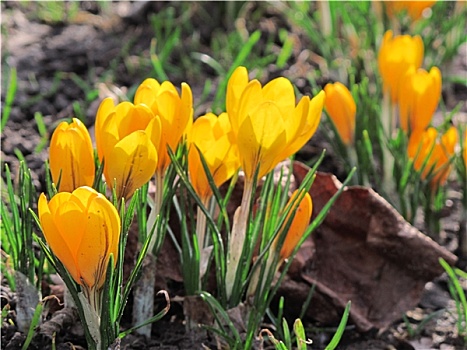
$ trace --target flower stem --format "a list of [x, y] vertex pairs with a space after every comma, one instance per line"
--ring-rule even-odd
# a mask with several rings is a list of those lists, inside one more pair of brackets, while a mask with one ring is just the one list
[[[204, 249], [205, 245], [206, 223], [206, 217], [204, 213], [198, 205], [197, 212], [196, 233], [198, 240], [198, 248], [200, 257], [198, 269], [199, 269], [199, 280], [198, 289], [202, 291], [202, 280], [204, 275], [202, 267], [206, 264], [209, 259], [210, 254], [206, 254]], [[201, 199], [203, 206], [206, 207], [208, 206], [211, 197], [206, 197]]]
[[[134, 292], [133, 323], [134, 326], [141, 324], [154, 315], [154, 298], [155, 280], [156, 258], [153, 254], [154, 247], [156, 246], [158, 236], [161, 234], [157, 227], [153, 230], [157, 218], [160, 213], [162, 207], [163, 195], [164, 173], [157, 172], [155, 177], [156, 187], [154, 203], [147, 220], [147, 229], [146, 240], [150, 235], [150, 242], [148, 246], [148, 252], [144, 259], [140, 278], [135, 285]], [[149, 338], [151, 334], [151, 323], [136, 330], [138, 334], [144, 335]]]
[[395, 121], [395, 106], [392, 106], [391, 100], [390, 96], [389, 91], [385, 91], [383, 95], [382, 122], [384, 134], [384, 138], [382, 147], [383, 157], [382, 165], [383, 169], [383, 177], [382, 190], [384, 195], [389, 202], [393, 202], [389, 196], [394, 193], [393, 178], [393, 174], [394, 160], [391, 153], [389, 149], [389, 143], [392, 137], [393, 130]]
[[244, 245], [247, 232], [250, 209], [251, 197], [253, 189], [253, 181], [250, 179], [245, 179], [245, 183], [244, 188], [241, 205], [235, 212], [233, 225], [229, 243], [229, 249], [227, 259], [226, 282], [226, 291], [227, 299], [230, 299], [236, 280], [237, 271], [240, 261]]
[[[198, 241], [198, 247], [200, 251], [202, 251], [204, 247], [204, 243], [206, 230], [206, 217], [204, 213], [201, 209], [202, 208], [198, 207], [197, 210], [196, 235], [197, 233]], [[207, 208], [207, 207], [209, 203], [210, 197], [205, 197], [207, 198], [201, 198], [201, 199], [203, 206]]]
[[321, 21], [320, 21], [322, 33], [323, 33], [325, 37], [327, 37], [331, 36], [332, 32], [332, 27], [331, 14], [329, 1], [325, 0], [318, 3], [321, 16]]
[[[150, 235], [156, 221], [157, 217], [160, 213], [162, 205], [164, 187], [163, 189], [164, 179], [164, 174], [157, 172], [155, 177], [156, 187], [154, 205], [151, 209], [147, 222], [147, 227], [148, 233]], [[152, 252], [156, 243], [158, 233], [156, 230], [152, 235], [151, 240], [149, 244], [148, 252]]]

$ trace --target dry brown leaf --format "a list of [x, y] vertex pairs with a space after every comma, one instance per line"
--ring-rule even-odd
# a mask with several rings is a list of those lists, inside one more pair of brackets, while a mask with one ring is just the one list
[[[281, 295], [286, 295], [287, 306], [301, 307], [311, 285], [316, 284], [316, 291], [306, 315], [324, 323], [335, 323], [339, 321], [346, 304], [351, 299], [351, 318], [359, 330], [366, 331], [373, 328], [384, 329], [400, 318], [408, 310], [416, 306], [419, 301], [426, 283], [444, 272], [437, 259], [444, 258], [449, 264], [454, 264], [457, 258], [452, 254], [412, 226], [383, 198], [371, 189], [358, 186], [353, 186], [345, 189], [330, 210], [325, 220], [300, 249], [288, 277], [279, 291]], [[310, 192], [313, 200], [313, 217], [317, 214], [342, 185], [333, 175], [318, 172]], [[294, 175], [297, 181], [301, 182], [310, 169], [301, 163], [294, 162]]]

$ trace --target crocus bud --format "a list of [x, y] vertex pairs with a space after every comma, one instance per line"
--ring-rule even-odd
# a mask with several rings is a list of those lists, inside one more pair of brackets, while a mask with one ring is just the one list
[[58, 191], [72, 191], [81, 186], [92, 186], [94, 180], [95, 174], [94, 152], [90, 136], [88, 130], [80, 120], [73, 118], [72, 123], [62, 122], [58, 125], [53, 134], [50, 143], [49, 156], [50, 168], [53, 182], [59, 185]]
[[431, 189], [435, 189], [445, 184], [452, 168], [451, 159], [455, 152], [455, 147], [458, 137], [457, 129], [452, 125], [440, 138], [437, 131], [433, 126], [425, 130], [417, 130], [411, 134], [408, 146], [408, 157], [414, 161], [413, 165], [415, 170], [422, 171], [421, 175], [422, 179], [430, 178]]
[[339, 135], [344, 144], [349, 145], [353, 143], [355, 130], [356, 104], [350, 92], [344, 84], [337, 82], [332, 84], [330, 83], [325, 86], [324, 90], [326, 94], [326, 98], [325, 107], [328, 114], [336, 128]]
[[189, 134], [189, 142], [190, 146], [188, 158], [188, 166], [191, 182], [198, 195], [204, 200], [212, 195], [212, 190], [209, 184], [200, 156], [200, 151], [205, 160], [215, 184], [218, 187], [233, 176], [240, 166], [238, 149], [235, 143], [229, 119], [226, 113], [222, 113], [219, 117], [211, 113], [209, 113], [196, 119]]
[[423, 130], [427, 128], [430, 123], [438, 105], [441, 95], [441, 72], [437, 67], [433, 67], [429, 72], [421, 68], [417, 70], [412, 66], [406, 73], [402, 79], [399, 89], [399, 112], [401, 128], [405, 131]]
[[97, 113], [95, 128], [97, 149], [100, 161], [104, 161], [104, 173], [107, 184], [111, 189], [116, 184], [117, 197], [127, 199], [131, 197], [135, 190], [139, 188], [149, 181], [154, 174], [157, 164], [157, 152], [156, 147], [159, 143], [161, 132], [161, 122], [146, 105], [134, 105], [129, 102], [122, 102], [115, 106], [111, 97], [103, 100]]
[[384, 35], [378, 56], [378, 64], [383, 83], [384, 90], [390, 94], [393, 103], [397, 102], [399, 94], [400, 81], [410, 67], [417, 69], [421, 66], [423, 60], [424, 50], [423, 42], [420, 36], [400, 35], [394, 37], [393, 33], [390, 29]]
[[425, 9], [432, 7], [437, 1], [384, 1], [389, 16], [393, 17], [396, 14], [401, 12], [406, 11], [413, 21], [420, 19]]
[[[289, 216], [294, 215], [283, 244], [280, 253], [280, 260], [287, 259], [292, 253], [305, 232], [310, 223], [310, 219], [312, 214], [312, 200], [310, 194], [306, 193], [298, 205], [296, 211], [290, 211]], [[300, 193], [297, 189], [292, 195], [286, 207], [290, 206], [296, 199]]]
[[177, 147], [189, 131], [193, 122], [193, 100], [191, 88], [187, 83], [181, 83], [181, 95], [170, 81], [166, 81], [161, 84], [155, 79], [149, 78], [142, 82], [135, 93], [134, 103], [148, 106], [156, 117], [160, 118], [161, 125], [161, 135], [156, 148], [158, 152], [158, 162], [157, 171], [163, 174], [171, 161], [167, 150], [168, 146], [174, 153]]
[[90, 187], [85, 186], [77, 189], [72, 192], [61, 192], [57, 194], [48, 202], [43, 192], [39, 197], [38, 208], [39, 218], [45, 238], [53, 253], [61, 262], [76, 282], [89, 290], [96, 290], [101, 288], [105, 281], [107, 267], [111, 253], [114, 258], [114, 267], [116, 266], [120, 233], [120, 220], [117, 210], [104, 196]]

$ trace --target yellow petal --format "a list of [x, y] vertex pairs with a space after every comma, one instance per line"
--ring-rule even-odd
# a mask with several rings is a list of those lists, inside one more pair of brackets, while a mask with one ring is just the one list
[[151, 107], [161, 87], [160, 83], [156, 80], [152, 78], [148, 78], [142, 82], [136, 90], [134, 100], [134, 104], [144, 104]]
[[190, 130], [192, 126], [193, 122], [193, 98], [191, 89], [189, 85], [185, 83], [181, 83], [181, 111], [180, 111], [182, 118], [182, 123], [185, 124], [185, 128], [183, 134], [187, 134]]
[[423, 69], [416, 70], [412, 67], [406, 73], [402, 79], [399, 91], [399, 111], [401, 128], [408, 133], [410, 124], [410, 132], [418, 129], [423, 130], [427, 128], [430, 123], [439, 101], [441, 94], [441, 73], [437, 67], [434, 67], [428, 72]]
[[259, 170], [258, 177], [262, 177], [276, 166], [275, 159], [284, 146], [286, 139], [286, 133], [283, 118], [278, 107], [273, 102], [265, 102], [256, 108], [241, 124], [238, 131], [237, 141], [243, 169], [247, 178], [252, 179], [258, 166]]
[[[239, 102], [237, 115], [233, 120], [231, 117], [231, 124], [235, 134], [238, 135], [240, 126], [250, 115], [256, 108], [264, 102], [262, 88], [260, 82], [257, 80], [251, 80], [245, 88]], [[230, 118], [229, 112], [228, 112]]]
[[71, 196], [71, 193], [65, 192], [62, 192], [58, 193], [54, 196], [52, 198], [48, 204], [49, 209], [54, 217], [58, 210], [65, 202], [67, 202]]
[[106, 271], [110, 253], [114, 254], [114, 263], [118, 257], [117, 253], [120, 230], [120, 223], [117, 211], [110, 202], [102, 196], [98, 196], [91, 202], [87, 212], [86, 220], [82, 223], [85, 226], [83, 238], [78, 249], [77, 258], [77, 262], [81, 276], [85, 284], [90, 287], [95, 286], [99, 288], [104, 284]]
[[84, 232], [84, 228], [82, 224], [86, 219], [85, 213], [79, 205], [73, 201], [69, 200], [62, 205], [55, 214], [54, 221], [58, 229], [62, 234], [70, 251], [75, 259], [77, 250], [77, 249], [83, 237]]
[[73, 192], [68, 200], [73, 202], [77, 204], [83, 212], [87, 211], [90, 204], [94, 199], [100, 195], [96, 190], [90, 187], [86, 186], [82, 186], [74, 191]]
[[95, 171], [94, 158], [94, 153], [91, 140], [88, 132], [85, 126], [79, 120], [74, 118], [72, 123], [63, 122], [59, 124], [53, 134], [51, 139], [49, 155], [51, 172], [54, 183], [58, 184], [60, 178], [60, 185], [59, 190], [71, 192], [77, 187], [85, 185], [93, 185]]
[[119, 141], [106, 161], [107, 171], [105, 175], [107, 183], [112, 187], [115, 180], [118, 199], [119, 198], [129, 199], [135, 190], [139, 188], [149, 181], [154, 173], [157, 165], [157, 152], [148, 135], [144, 131], [138, 130]]
[[284, 117], [288, 116], [295, 108], [295, 96], [294, 89], [290, 81], [283, 77], [279, 77], [267, 83], [262, 90], [263, 94], [264, 101], [273, 101], [280, 110]]
[[433, 172], [434, 176], [430, 182], [431, 187], [435, 189], [436, 188], [445, 184], [447, 180], [452, 168], [452, 164], [450, 162], [450, 158], [454, 155], [455, 151], [455, 147], [457, 143], [458, 139], [458, 134], [457, 129], [452, 125], [441, 137], [440, 141], [436, 144], [430, 159], [430, 164], [433, 164], [434, 168]]
[[[42, 193], [39, 198], [38, 205], [38, 210], [39, 218], [46, 241], [54, 254], [62, 263], [75, 281], [79, 283], [80, 280], [73, 253], [70, 249], [65, 237], [66, 232], [61, 232], [55, 223], [53, 214], [50, 210], [45, 195]], [[53, 197], [58, 199], [55, 200], [56, 203], [66, 199], [68, 193], [60, 193]]]
[[226, 134], [230, 136], [233, 136], [232, 128], [228, 114], [224, 112], [219, 115], [217, 119], [217, 123], [214, 126], [214, 132], [216, 136], [217, 138], [218, 136]]
[[383, 80], [384, 90], [390, 92], [393, 103], [398, 101], [400, 82], [406, 71], [413, 66], [416, 70], [422, 65], [424, 51], [423, 42], [420, 36], [400, 35], [393, 37], [393, 33], [390, 30], [385, 33], [378, 56], [378, 66]]
[[[289, 145], [286, 146], [279, 156], [280, 161], [289, 157], [299, 151], [309, 140], [313, 136], [317, 129], [319, 124], [326, 97], [325, 92], [321, 90], [316, 96], [309, 101], [308, 109], [300, 108], [300, 103], [297, 107], [297, 111], [294, 114], [294, 118], [299, 119], [304, 119], [305, 121], [298, 130], [299, 134], [293, 137]], [[306, 97], [304, 101], [308, 101]], [[304, 111], [307, 114], [303, 115]]]
[[115, 111], [116, 117], [115, 123], [117, 124], [118, 134], [118, 139], [120, 140], [126, 136], [137, 130], [144, 130], [147, 126], [150, 121], [155, 118], [154, 114], [147, 106], [142, 104], [138, 105], [134, 105], [129, 102], [122, 102], [116, 106]]
[[[193, 143], [190, 148], [188, 162], [190, 177], [191, 181], [196, 192], [202, 198], [208, 198], [212, 193], [199, 153], [200, 151], [202, 153], [211, 174], [217, 187], [221, 186], [226, 181], [231, 177], [232, 177], [236, 169], [232, 169], [231, 161], [229, 155], [232, 146], [228, 137], [225, 135], [217, 140], [213, 140], [210, 147], [206, 147], [208, 143], [204, 143], [204, 147], [196, 148], [197, 144]], [[239, 162], [237, 168], [239, 167]]]
[[104, 99], [101, 103], [98, 110], [96, 115], [95, 126], [95, 133], [96, 147], [98, 152], [98, 156], [101, 162], [104, 156], [105, 142], [102, 138], [104, 133], [103, 134], [104, 128], [104, 124], [106, 124], [108, 119], [112, 117], [111, 115], [115, 108], [115, 105], [113, 99], [109, 97]]
[[226, 109], [232, 124], [233, 129], [238, 130], [239, 124], [237, 121], [237, 116], [239, 105], [238, 105], [243, 92], [248, 84], [248, 72], [245, 67], [239, 66], [241, 67], [236, 68], [229, 79], [227, 87], [226, 98]]
[[211, 112], [196, 119], [189, 135], [190, 146], [188, 164], [191, 182], [198, 195], [202, 198], [206, 198], [213, 195], [207, 179], [200, 157], [199, 152], [201, 152], [204, 158], [217, 187], [219, 187], [233, 175], [240, 165], [238, 156], [238, 152], [235, 152], [235, 146], [232, 142], [230, 122], [226, 113], [222, 114], [218, 117]]
[[159, 117], [154, 117], [148, 124], [144, 130], [149, 137], [156, 149], [156, 151], [159, 146], [161, 137], [162, 129], [161, 122]]
[[332, 121], [335, 126], [340, 137], [344, 144], [348, 145], [353, 142], [355, 126], [356, 104], [350, 92], [345, 85], [339, 82], [332, 84], [327, 84], [324, 89], [326, 94], [326, 104], [325, 102], [326, 109]]
[[411, 130], [427, 128], [430, 123], [438, 105], [441, 95], [441, 89], [442, 85], [441, 80], [441, 72], [437, 67], [433, 67], [428, 74], [425, 70], [419, 69], [418, 72], [412, 78], [412, 87], [414, 90], [415, 99], [413, 108], [413, 112], [410, 116]]

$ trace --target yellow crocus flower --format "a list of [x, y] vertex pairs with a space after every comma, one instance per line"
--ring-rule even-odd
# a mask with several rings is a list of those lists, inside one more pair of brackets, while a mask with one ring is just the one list
[[272, 80], [263, 87], [257, 79], [248, 82], [248, 73], [245, 67], [239, 67], [234, 72], [228, 83], [226, 103], [229, 117], [239, 150], [242, 168], [247, 179], [252, 179], [258, 166], [259, 170], [258, 177], [262, 177], [271, 170], [281, 161], [297, 152], [311, 137], [317, 129], [325, 99], [325, 92], [320, 92], [315, 98], [303, 97], [296, 106], [294, 89], [289, 80], [283, 77]]
[[384, 90], [390, 94], [393, 103], [397, 102], [399, 95], [400, 80], [411, 66], [417, 69], [421, 66], [423, 60], [424, 50], [423, 42], [420, 36], [401, 35], [393, 36], [393, 31], [389, 30], [384, 35], [378, 56], [378, 64], [383, 83]]
[[120, 219], [117, 211], [113, 205], [101, 194], [89, 187], [84, 186], [78, 188], [71, 193], [67, 192], [61, 192], [57, 194], [48, 202], [44, 193], [39, 196], [38, 209], [39, 218], [45, 238], [53, 253], [62, 263], [76, 283], [84, 287], [84, 291], [89, 295], [89, 292], [98, 290], [104, 285], [107, 267], [111, 253], [114, 258], [114, 268], [117, 262], [120, 231]]
[[170, 158], [167, 151], [167, 147], [170, 147], [173, 152], [175, 152], [179, 144], [189, 131], [193, 122], [193, 100], [191, 88], [185, 83], [181, 84], [181, 95], [170, 81], [166, 81], [161, 84], [155, 79], [149, 78], [142, 82], [135, 93], [134, 103], [137, 105], [142, 104], [147, 106], [152, 110], [153, 114], [159, 117], [161, 122], [161, 137], [157, 145], [158, 155], [158, 164], [157, 171], [163, 174], [170, 163]]
[[402, 79], [399, 90], [399, 107], [400, 125], [403, 130], [407, 132], [417, 130], [423, 130], [427, 128], [438, 105], [441, 95], [441, 72], [437, 67], [433, 67], [429, 72], [421, 68], [417, 70], [411, 66]]
[[99, 159], [104, 162], [104, 173], [108, 186], [112, 189], [115, 182], [117, 198], [130, 198], [134, 191], [149, 181], [154, 174], [157, 164], [157, 147], [159, 143], [161, 132], [161, 122], [146, 105], [134, 105], [129, 102], [122, 102], [115, 106], [111, 97], [103, 100], [98, 110], [95, 124], [96, 142]]
[[276, 78], [268, 83], [263, 87], [257, 79], [248, 81], [248, 71], [243, 67], [238, 67], [233, 73], [228, 83], [226, 98], [227, 113], [230, 119], [233, 131], [240, 155], [240, 163], [245, 175], [245, 182], [241, 205], [235, 213], [229, 244], [227, 261], [226, 280], [227, 298], [230, 298], [238, 265], [245, 240], [251, 199], [255, 177], [260, 178], [267, 174], [281, 161], [297, 152], [311, 137], [318, 127], [325, 99], [325, 92], [321, 91], [312, 100], [305, 95], [296, 106], [294, 89], [290, 81], [283, 77]]
[[198, 195], [204, 201], [212, 196], [212, 190], [208, 182], [199, 153], [201, 152], [204, 158], [216, 185], [218, 187], [233, 176], [240, 166], [238, 149], [234, 141], [233, 135], [229, 119], [226, 113], [222, 113], [218, 117], [212, 113], [209, 113], [196, 119], [189, 134], [189, 142], [190, 146], [188, 158], [188, 166], [191, 182]]
[[394, 16], [394, 14], [399, 12], [406, 11], [413, 21], [420, 19], [422, 15], [424, 10], [433, 6], [437, 1], [384, 1], [385, 5], [388, 12], [389, 16]]
[[74, 118], [70, 124], [64, 121], [59, 124], [52, 135], [49, 152], [49, 156], [50, 168], [53, 182], [57, 185], [60, 178], [59, 191], [65, 191], [69, 192], [81, 186], [92, 186], [94, 180], [95, 174], [94, 152], [90, 136], [86, 126], [79, 120]]
[[332, 121], [336, 128], [340, 138], [347, 145], [352, 144], [354, 140], [355, 128], [356, 104], [350, 92], [346, 86], [339, 82], [332, 83], [328, 83], [324, 88], [326, 95], [325, 107]]
[[[292, 253], [295, 248], [302, 237], [306, 230], [309, 225], [312, 212], [312, 200], [310, 194], [306, 193], [298, 205], [295, 212], [291, 210], [286, 221], [286, 223], [291, 215], [294, 215], [283, 244], [280, 253], [280, 261], [287, 259]], [[290, 206], [296, 199], [300, 193], [297, 189], [292, 195], [286, 207]]]
[[438, 132], [435, 128], [431, 127], [426, 130], [415, 130], [410, 137], [407, 151], [409, 158], [414, 160], [414, 166], [415, 170], [420, 171], [426, 162], [421, 175], [424, 180], [431, 175], [430, 184], [433, 190], [445, 184], [452, 168], [450, 160], [455, 152], [455, 147], [458, 137], [457, 129], [452, 125], [440, 138]]

